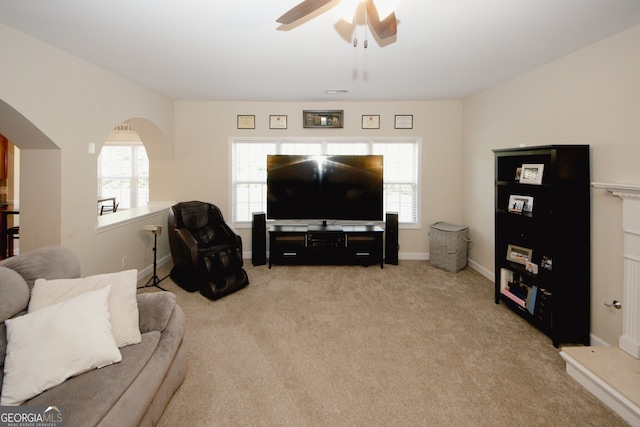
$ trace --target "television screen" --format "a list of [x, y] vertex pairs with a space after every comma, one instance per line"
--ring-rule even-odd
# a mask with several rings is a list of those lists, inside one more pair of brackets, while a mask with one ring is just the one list
[[383, 220], [383, 155], [329, 155], [325, 156], [291, 155], [267, 155], [267, 218], [272, 219], [360, 220]]

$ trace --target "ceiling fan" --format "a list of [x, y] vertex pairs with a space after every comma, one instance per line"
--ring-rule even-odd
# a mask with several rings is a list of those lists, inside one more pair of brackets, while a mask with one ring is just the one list
[[[381, 40], [395, 36], [397, 32], [397, 24], [395, 14], [393, 11], [381, 20], [379, 15], [378, 10], [373, 0], [364, 0], [357, 3], [365, 3], [367, 20], [371, 28]], [[285, 25], [291, 24], [309, 15], [335, 0], [304, 0], [281, 16], [275, 21]]]

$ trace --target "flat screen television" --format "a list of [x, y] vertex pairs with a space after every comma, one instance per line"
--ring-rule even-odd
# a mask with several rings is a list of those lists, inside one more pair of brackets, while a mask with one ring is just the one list
[[383, 219], [383, 155], [267, 155], [267, 218], [278, 220], [363, 220], [370, 221]]

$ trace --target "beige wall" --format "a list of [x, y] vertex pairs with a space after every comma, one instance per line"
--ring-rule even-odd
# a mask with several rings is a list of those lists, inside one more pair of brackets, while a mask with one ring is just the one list
[[[474, 262], [491, 273], [494, 269], [493, 220], [493, 149], [520, 145], [567, 144], [591, 144], [592, 182], [640, 183], [640, 169], [637, 164], [640, 157], [640, 86], [638, 78], [640, 74], [640, 27], [636, 27], [542, 67], [534, 71], [465, 100], [464, 109], [463, 185], [464, 221], [470, 225], [474, 242], [470, 255]], [[622, 299], [622, 254], [621, 201], [602, 190], [593, 189], [592, 195], [592, 336], [616, 346], [621, 330], [621, 311], [605, 308], [604, 303]]]
[[[441, 220], [457, 223], [461, 220], [461, 176], [460, 172], [462, 103], [458, 101], [419, 102], [349, 103], [342, 102], [320, 103], [185, 102], [176, 102], [176, 138], [175, 161], [171, 166], [178, 174], [164, 177], [165, 181], [160, 187], [168, 189], [160, 198], [178, 194], [181, 200], [197, 199], [211, 201], [221, 208], [226, 218], [231, 218], [230, 169], [230, 137], [334, 137], [357, 136], [377, 137], [418, 136], [422, 138], [421, 165], [422, 190], [420, 195], [422, 228], [401, 230], [399, 236], [402, 256], [412, 258], [424, 258], [428, 251], [428, 224]], [[302, 113], [303, 109], [344, 109], [345, 125], [344, 129], [302, 129]], [[394, 130], [394, 114], [414, 114], [414, 126], [412, 130]], [[378, 130], [361, 130], [361, 118], [362, 114], [380, 114], [382, 127]], [[256, 115], [256, 128], [252, 130], [237, 130], [235, 117], [239, 114]], [[268, 119], [270, 114], [288, 115], [288, 130], [269, 130]], [[250, 250], [251, 240], [250, 229], [239, 228], [246, 250]]]
[[[173, 102], [148, 90], [0, 24], [0, 56], [3, 65], [0, 71], [0, 130], [21, 149], [21, 193], [20, 198], [21, 252], [48, 244], [61, 244], [70, 248], [79, 256], [84, 274], [120, 270], [122, 255], [129, 255], [129, 268], [141, 269], [148, 266], [150, 250], [145, 238], [135, 233], [141, 226], [119, 228], [106, 233], [95, 234], [96, 217], [97, 155], [88, 153], [88, 143], [96, 143], [98, 151], [112, 129], [125, 120], [144, 118], [159, 128], [148, 143], [165, 147], [173, 136]], [[162, 218], [146, 219], [156, 221]], [[166, 152], [167, 148], [156, 151]]]

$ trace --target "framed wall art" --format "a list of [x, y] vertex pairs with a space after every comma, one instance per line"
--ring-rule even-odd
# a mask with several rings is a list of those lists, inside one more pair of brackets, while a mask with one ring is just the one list
[[269, 125], [270, 129], [287, 129], [287, 116], [285, 115], [270, 115], [269, 118]]
[[237, 118], [237, 128], [240, 129], [255, 129], [255, 115], [238, 115]]
[[413, 129], [413, 115], [395, 115], [395, 129]]
[[343, 110], [303, 110], [303, 128], [343, 128], [344, 112]]
[[362, 129], [379, 129], [380, 127], [380, 115], [363, 115], [362, 118]]

